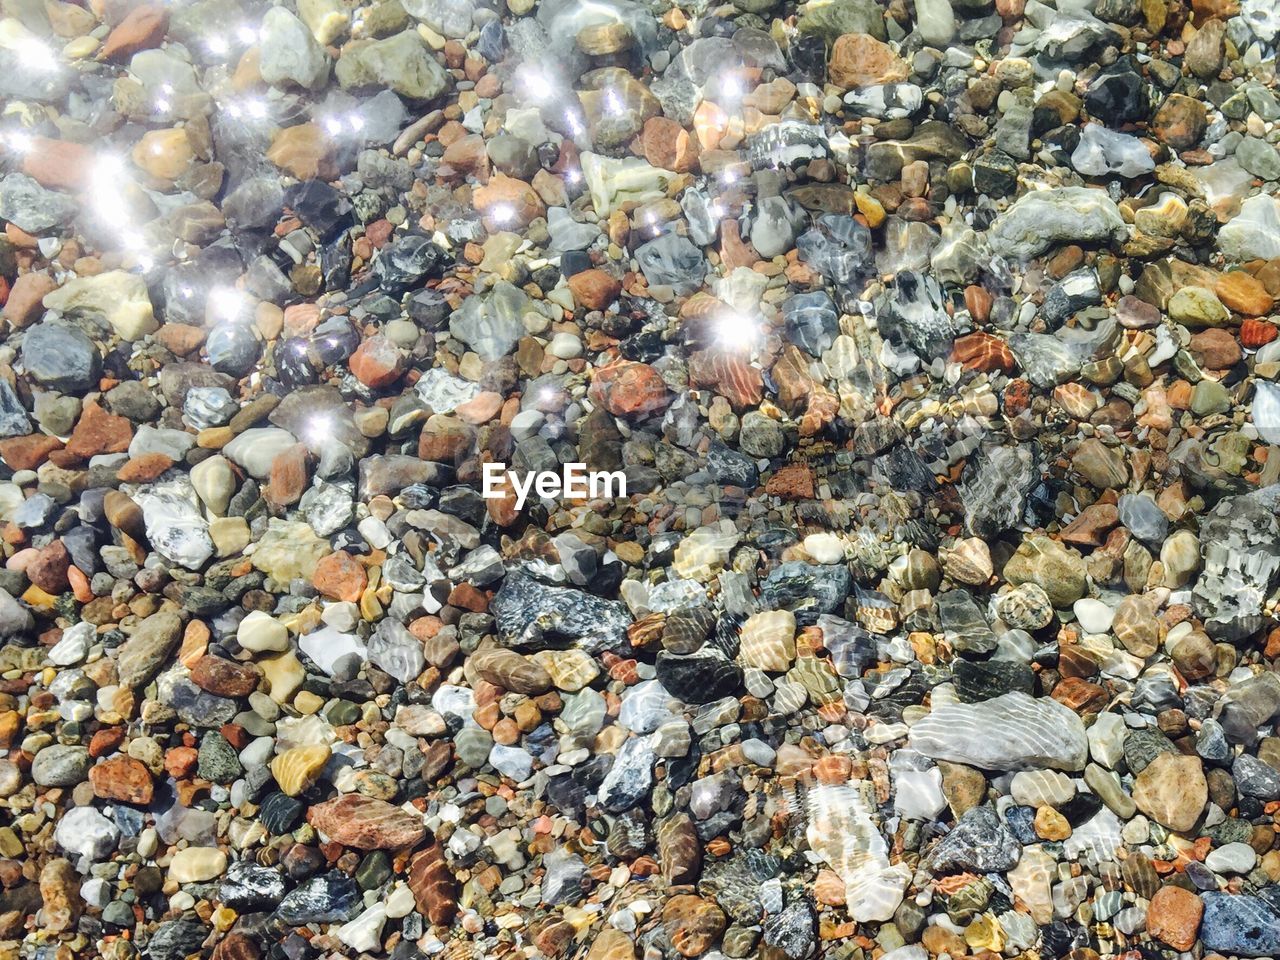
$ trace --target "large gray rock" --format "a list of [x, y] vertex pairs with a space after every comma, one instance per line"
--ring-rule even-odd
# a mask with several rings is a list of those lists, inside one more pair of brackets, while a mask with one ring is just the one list
[[1193, 603], [1209, 635], [1215, 639], [1229, 641], [1239, 640], [1262, 628], [1266, 621], [1262, 606], [1280, 578], [1280, 523], [1275, 512], [1280, 496], [1275, 486], [1251, 494], [1222, 500], [1216, 505], [1201, 526], [1202, 571], [1193, 589]]
[[337, 63], [334, 73], [343, 89], [360, 89], [376, 87], [386, 87], [406, 98], [414, 100], [430, 100], [448, 89], [450, 77], [437, 61], [415, 31], [407, 30], [384, 40], [348, 43]]
[[1030, 260], [1061, 242], [1090, 243], [1108, 242], [1124, 238], [1127, 234], [1127, 228], [1116, 205], [1103, 191], [1081, 187], [1065, 187], [1033, 191], [1024, 195], [998, 218], [987, 235], [989, 244], [995, 253], [1017, 261]]
[[1047, 768], [1075, 771], [1084, 769], [1088, 753], [1088, 745], [1082, 721], [1076, 713], [1054, 700], [1016, 692], [973, 704], [951, 703], [939, 706], [910, 729], [910, 748], [934, 759], [967, 764], [989, 770], [1015, 770]]
[[317, 43], [309, 29], [292, 13], [283, 7], [271, 7], [264, 16], [260, 45], [260, 71], [264, 80], [274, 86], [293, 85], [315, 91], [324, 85], [329, 75], [329, 60], [323, 48]]

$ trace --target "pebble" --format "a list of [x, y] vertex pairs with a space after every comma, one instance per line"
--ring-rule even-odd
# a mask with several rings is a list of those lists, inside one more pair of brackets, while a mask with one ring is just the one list
[[[746, 0], [720, 6], [515, 0], [494, 9], [457, 0], [304, 0], [275, 6], [57, 4], [0, 21], [5, 169], [0, 179], [0, 446], [4, 568], [0, 578], [0, 795], [11, 809], [0, 835], [0, 955], [264, 958], [544, 955], [813, 957], [1279, 955], [1272, 806], [1280, 797], [1277, 495], [1280, 170], [1270, 50], [1280, 30], [1273, 3], [1081, 4]], [[580, 464], [597, 488], [563, 489]]]

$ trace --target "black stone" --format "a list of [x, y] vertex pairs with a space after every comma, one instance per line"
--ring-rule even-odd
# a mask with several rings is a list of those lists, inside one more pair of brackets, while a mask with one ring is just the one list
[[766, 609], [788, 609], [794, 613], [798, 624], [804, 626], [812, 625], [820, 615], [837, 611], [850, 592], [852, 581], [848, 568], [842, 565], [817, 565], [795, 560], [776, 566], [761, 583], [761, 600]]
[[381, 288], [388, 293], [403, 293], [429, 277], [439, 276], [448, 260], [446, 252], [427, 237], [419, 235], [408, 235], [392, 242], [381, 250], [374, 263], [374, 273]]
[[292, 925], [311, 923], [345, 922], [360, 912], [362, 902], [357, 885], [349, 876], [337, 871], [332, 872], [310, 879], [288, 894], [280, 903], [276, 913], [278, 919]]
[[748, 490], [752, 489], [758, 484], [759, 474], [754, 460], [744, 454], [729, 447], [719, 440], [714, 440], [708, 449], [706, 457], [707, 468], [717, 483], [741, 487]]
[[276, 836], [290, 832], [296, 825], [305, 807], [303, 803], [280, 792], [274, 792], [266, 797], [259, 812], [259, 818], [270, 834]]
[[209, 931], [203, 924], [188, 920], [175, 920], [162, 923], [146, 943], [143, 954], [149, 960], [181, 960], [191, 954], [198, 952]]
[[339, 226], [350, 223], [351, 203], [344, 195], [324, 181], [314, 179], [295, 184], [285, 191], [285, 202], [302, 222], [313, 230], [324, 240]]
[[277, 903], [285, 896], [286, 882], [278, 870], [247, 861], [234, 861], [229, 867], [219, 887], [218, 898], [224, 905], [241, 912], [253, 911], [270, 907]]
[[1012, 661], [984, 661], [958, 660], [953, 663], [953, 681], [960, 701], [971, 703], [989, 699], [1011, 692], [1033, 693], [1034, 675], [1028, 664]]
[[664, 652], [658, 655], [656, 663], [656, 676], [664, 688], [673, 696], [687, 703], [704, 704], [735, 694], [740, 690], [742, 682], [742, 670], [738, 665], [714, 649], [705, 649], [694, 654], [686, 656], [677, 656]]
[[1268, 764], [1248, 754], [1242, 754], [1235, 759], [1232, 768], [1232, 777], [1240, 794], [1265, 801], [1280, 799], [1280, 773]]
[[1001, 822], [993, 807], [985, 805], [968, 810], [957, 822], [953, 829], [936, 845], [927, 857], [928, 868], [937, 872], [955, 872], [966, 870], [985, 873], [1010, 870], [1016, 865], [1021, 855], [1021, 844], [1005, 824]]
[[1119, 128], [1130, 123], [1147, 119], [1150, 111], [1150, 96], [1147, 84], [1126, 58], [1105, 69], [1095, 78], [1084, 98], [1084, 104], [1089, 116], [1111, 128]]
[[822, 290], [797, 294], [783, 302], [782, 309], [788, 340], [812, 356], [818, 357], [831, 346], [839, 332], [839, 321], [834, 302], [826, 292]]

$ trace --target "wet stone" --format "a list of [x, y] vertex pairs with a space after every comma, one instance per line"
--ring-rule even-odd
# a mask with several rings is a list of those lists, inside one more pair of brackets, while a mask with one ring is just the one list
[[1270, 58], [1280, 18], [1265, 0], [1073, 4], [752, 0], [709, 6], [561, 0], [313, 0], [258, 6], [180, 3], [9, 5], [0, 32], [0, 227], [0, 507], [5, 543], [0, 602], [0, 955], [304, 960], [321, 956], [480, 958], [519, 949], [552, 957], [812, 957], [1275, 955], [1278, 864], [1267, 821], [1280, 792], [1277, 590], [1280, 586], [1280, 353], [1273, 313], [1280, 288], [1279, 110]]

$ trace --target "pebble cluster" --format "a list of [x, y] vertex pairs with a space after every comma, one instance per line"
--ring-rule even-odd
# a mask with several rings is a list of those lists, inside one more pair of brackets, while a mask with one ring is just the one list
[[[328, 960], [338, 958], [853, 959], [1280, 956], [1280, 107], [1275, 0], [494, 0], [0, 1], [0, 957], [30, 960]], [[526, 483], [577, 464], [614, 485], [564, 497]]]

